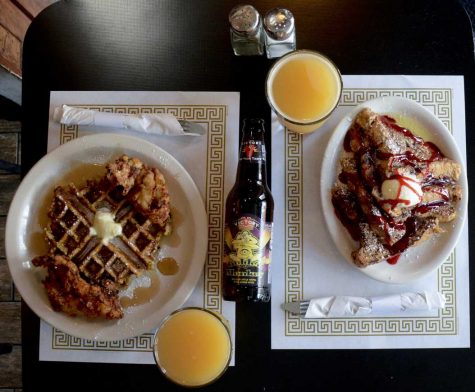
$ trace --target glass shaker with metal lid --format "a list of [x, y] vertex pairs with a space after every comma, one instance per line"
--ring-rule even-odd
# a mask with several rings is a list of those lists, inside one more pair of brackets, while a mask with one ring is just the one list
[[280, 8], [274, 8], [267, 12], [264, 18], [264, 27], [266, 35], [266, 53], [268, 58], [273, 58], [280, 57], [287, 53], [296, 50], [296, 45], [295, 22], [292, 12], [286, 9]]
[[235, 55], [240, 56], [262, 55], [264, 52], [265, 39], [263, 30], [261, 17], [257, 10], [252, 5], [239, 5], [230, 10], [229, 17], [231, 42]]

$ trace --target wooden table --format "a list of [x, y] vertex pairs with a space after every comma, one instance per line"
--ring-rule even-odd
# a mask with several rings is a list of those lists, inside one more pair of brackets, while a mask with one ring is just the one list
[[[236, 2], [228, 0], [199, 1], [183, 0], [156, 1], [92, 0], [61, 2], [50, 7], [34, 21], [25, 39], [24, 54], [22, 161], [26, 172], [45, 152], [48, 120], [49, 92], [53, 90], [167, 90], [241, 91], [241, 118], [257, 114], [270, 122], [270, 111], [264, 96], [264, 79], [271, 62], [264, 57], [234, 57], [230, 48], [227, 15]], [[398, 1], [390, 2], [373, 0], [301, 1], [282, 1], [256, 0], [252, 2], [261, 13], [277, 5], [290, 8], [296, 17], [298, 47], [321, 51], [334, 60], [343, 74], [412, 74], [465, 75], [465, 88], [468, 157], [475, 153], [475, 75], [471, 29], [467, 16], [457, 1]], [[209, 390], [324, 390], [350, 388], [360, 390], [473, 390], [475, 386], [475, 349], [425, 350], [359, 350], [299, 351], [270, 349], [270, 309], [269, 305], [239, 304], [237, 308], [236, 364]], [[23, 365], [25, 390], [54, 389], [75, 387], [85, 389], [118, 388], [122, 390], [174, 389], [153, 366], [38, 362], [38, 318], [24, 305], [23, 320]], [[472, 179], [474, 166], [469, 158], [468, 176]], [[475, 211], [470, 200], [469, 215]], [[469, 236], [474, 239], [472, 225]]]
[[43, 9], [57, 0], [18, 0], [14, 1], [8, 0], [0, 0], [0, 8], [3, 12], [0, 12], [0, 65], [16, 75], [21, 77], [22, 72], [21, 67], [21, 58], [22, 44], [24, 37], [32, 19], [36, 17]]

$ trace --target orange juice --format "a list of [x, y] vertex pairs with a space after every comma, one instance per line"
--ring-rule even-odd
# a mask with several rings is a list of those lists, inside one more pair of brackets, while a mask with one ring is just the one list
[[154, 352], [157, 363], [166, 377], [180, 385], [187, 386], [201, 386], [216, 380], [227, 368], [231, 355], [231, 340], [228, 328], [219, 315], [205, 309], [195, 308], [185, 308], [170, 315], [163, 323], [157, 332]]
[[266, 84], [267, 97], [271, 106], [277, 114], [280, 120], [287, 128], [300, 133], [305, 133], [317, 129], [336, 107], [341, 94], [342, 84], [340, 73], [333, 63], [326, 57], [316, 52], [304, 50], [299, 50], [286, 55], [276, 62], [269, 72]]

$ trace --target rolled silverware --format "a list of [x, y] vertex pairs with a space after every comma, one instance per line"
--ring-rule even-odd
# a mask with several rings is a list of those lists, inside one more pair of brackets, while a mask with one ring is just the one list
[[53, 116], [54, 121], [67, 125], [79, 125], [126, 129], [150, 134], [174, 136], [182, 135], [191, 136], [199, 136], [205, 134], [205, 129], [200, 125], [189, 121], [179, 120], [173, 115], [163, 113], [155, 114], [125, 114], [103, 112], [65, 105], [55, 108]]
[[380, 316], [399, 315], [409, 311], [439, 309], [444, 308], [446, 301], [444, 295], [438, 292], [419, 291], [421, 292], [408, 292], [397, 294], [382, 296], [370, 297], [336, 296], [325, 297], [293, 302], [283, 303], [283, 309], [304, 318], [324, 318], [361, 316], [369, 314]]

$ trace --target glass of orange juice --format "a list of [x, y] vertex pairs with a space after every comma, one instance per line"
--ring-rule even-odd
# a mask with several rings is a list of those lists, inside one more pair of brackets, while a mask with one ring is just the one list
[[203, 308], [193, 307], [188, 307], [177, 310], [164, 319], [156, 333], [154, 344], [154, 355], [156, 363], [164, 375], [173, 382], [179, 385], [189, 387], [197, 387], [207, 385], [218, 379], [228, 368], [232, 351], [232, 342], [228, 322], [219, 314]]
[[266, 82], [266, 96], [271, 107], [277, 115], [280, 122], [288, 129], [300, 133], [312, 132], [323, 124], [337, 106], [341, 95], [343, 85], [340, 72], [333, 62], [325, 56], [315, 51], [305, 50], [297, 50], [282, 57], [273, 65], [268, 74]]

